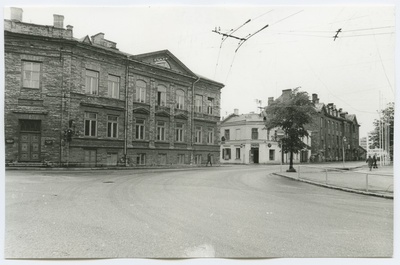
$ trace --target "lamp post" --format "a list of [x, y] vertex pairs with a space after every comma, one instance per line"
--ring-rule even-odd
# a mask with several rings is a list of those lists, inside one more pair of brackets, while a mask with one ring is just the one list
[[345, 154], [344, 147], [346, 142], [346, 138], [344, 135], [343, 140], [342, 148], [343, 150], [343, 169], [345, 165]]

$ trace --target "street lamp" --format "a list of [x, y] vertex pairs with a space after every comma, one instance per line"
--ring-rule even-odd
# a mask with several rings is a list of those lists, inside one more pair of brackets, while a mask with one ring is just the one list
[[346, 142], [346, 138], [344, 135], [343, 140], [342, 148], [343, 150], [343, 169], [345, 165], [345, 154], [344, 147]]

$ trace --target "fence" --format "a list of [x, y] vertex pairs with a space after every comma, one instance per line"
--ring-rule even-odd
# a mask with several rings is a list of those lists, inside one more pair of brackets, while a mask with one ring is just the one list
[[308, 166], [298, 165], [295, 173], [284, 173], [286, 174], [290, 174], [291, 177], [297, 177], [297, 179], [311, 181], [317, 183], [363, 191], [381, 194], [386, 194], [393, 195], [393, 174], [389, 174], [384, 172], [375, 171], [369, 171], [369, 169], [361, 170], [352, 170], [328, 167]]

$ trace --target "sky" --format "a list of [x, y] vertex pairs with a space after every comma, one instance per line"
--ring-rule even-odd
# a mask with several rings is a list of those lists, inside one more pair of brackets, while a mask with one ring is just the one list
[[[351, 114], [356, 114], [360, 126], [360, 137], [366, 136], [373, 128], [372, 121], [378, 117], [378, 110], [394, 100], [395, 92], [394, 72], [395, 54], [395, 6], [348, 5], [314, 6], [245, 5], [218, 6], [207, 5], [197, 6], [188, 6], [132, 5], [128, 7], [114, 6], [101, 7], [87, 6], [31, 7], [23, 6], [23, 21], [28, 23], [53, 25], [53, 14], [65, 15], [64, 26], [73, 25], [74, 37], [78, 38], [103, 32], [106, 39], [116, 42], [119, 50], [132, 54], [138, 54], [167, 49], [195, 73], [215, 80], [224, 84], [221, 95], [221, 116], [225, 117], [238, 108], [240, 114], [259, 111], [257, 100], [262, 100], [261, 106], [265, 106], [269, 97], [277, 98], [284, 89], [300, 87], [299, 90], [317, 94], [322, 103], [332, 103]], [[243, 26], [231, 35], [243, 38], [253, 33], [268, 25], [268, 26], [248, 39], [237, 50], [239, 41], [233, 38], [227, 38], [222, 43], [222, 36], [212, 31], [216, 29], [224, 34]], [[9, 8], [4, 8], [4, 18], [9, 20], [10, 14]], [[342, 29], [335, 41], [333, 37], [338, 29]]]

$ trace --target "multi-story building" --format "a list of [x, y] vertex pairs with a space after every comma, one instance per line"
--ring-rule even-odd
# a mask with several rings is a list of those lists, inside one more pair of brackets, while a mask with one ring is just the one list
[[[283, 154], [279, 145], [279, 138], [283, 136], [283, 131], [279, 128], [268, 130], [265, 127], [264, 121], [260, 114], [251, 113], [239, 115], [238, 111], [236, 108], [234, 113], [230, 115], [221, 122], [221, 157], [220, 159], [221, 163], [227, 163], [250, 164], [255, 163], [270, 164], [289, 163], [289, 154]], [[295, 163], [302, 162], [307, 162], [306, 158], [309, 157], [309, 150], [303, 150], [294, 156], [293, 160]], [[311, 139], [306, 137], [304, 141], [308, 146], [311, 142]]]
[[120, 164], [129, 166], [146, 165], [205, 163], [207, 154], [211, 153], [217, 163], [219, 156], [219, 148], [220, 90], [224, 85], [194, 73], [169, 51], [165, 50], [139, 55], [132, 55], [119, 51], [115, 42], [105, 39], [103, 33], [78, 39], [73, 37], [73, 27], [69, 25], [63, 28], [63, 16], [54, 14], [54, 26], [38, 25], [22, 22], [22, 9], [13, 8], [11, 20], [4, 20], [5, 34], [5, 148], [7, 162], [49, 163], [62, 166], [67, 165], [103, 166]]
[[[312, 94], [312, 101], [314, 104], [317, 112], [311, 124], [306, 125], [306, 129], [311, 132], [311, 155], [309, 158], [311, 162], [330, 161], [342, 161], [344, 153], [346, 161], [359, 159], [359, 125], [356, 118], [356, 115], [345, 112], [341, 109], [337, 109], [333, 103], [325, 104], [319, 102], [318, 94]], [[283, 99], [289, 95], [292, 91], [290, 88], [282, 91], [281, 99]], [[267, 101], [271, 103], [274, 99], [271, 96]]]

